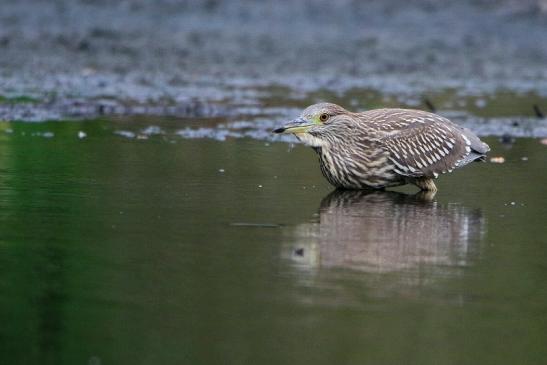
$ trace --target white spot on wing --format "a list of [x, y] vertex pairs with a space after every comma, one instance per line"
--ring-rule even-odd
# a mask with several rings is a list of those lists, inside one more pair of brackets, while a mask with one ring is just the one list
[[393, 159], [390, 160], [400, 169], [405, 170], [403, 171], [408, 171], [408, 168], [402, 165], [397, 161]]

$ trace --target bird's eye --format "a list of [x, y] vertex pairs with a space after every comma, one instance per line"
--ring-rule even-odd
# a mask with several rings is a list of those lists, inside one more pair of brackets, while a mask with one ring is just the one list
[[324, 113], [322, 114], [321, 114], [319, 118], [320, 120], [320, 121], [324, 122], [328, 120], [329, 116], [328, 114]]

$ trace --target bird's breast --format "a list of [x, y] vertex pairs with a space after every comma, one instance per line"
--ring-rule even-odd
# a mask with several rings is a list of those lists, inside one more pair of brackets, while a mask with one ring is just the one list
[[379, 188], [396, 185], [400, 185], [400, 178], [394, 171], [394, 166], [388, 158], [388, 154], [383, 150], [375, 148], [362, 149], [356, 148], [347, 150], [341, 149], [321, 148], [315, 150], [319, 155], [321, 170], [326, 179], [333, 185], [337, 187], [353, 189], [362, 189], [368, 187]]

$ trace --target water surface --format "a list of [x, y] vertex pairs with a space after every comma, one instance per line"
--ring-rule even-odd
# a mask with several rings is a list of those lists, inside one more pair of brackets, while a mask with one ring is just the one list
[[494, 156], [505, 156], [505, 164], [476, 164], [439, 179], [437, 196], [416, 195], [413, 187], [382, 193], [334, 192], [322, 178], [313, 152], [304, 146], [245, 138], [224, 140], [187, 139], [173, 131], [193, 125], [191, 120], [152, 123], [113, 121], [29, 124], [21, 123], [2, 124], [0, 134], [0, 362], [16, 364], [308, 364], [440, 364], [541, 364], [547, 355], [547, 225], [546, 185], [547, 147], [535, 139], [517, 139], [513, 145], [503, 145], [493, 138], [487, 139]]

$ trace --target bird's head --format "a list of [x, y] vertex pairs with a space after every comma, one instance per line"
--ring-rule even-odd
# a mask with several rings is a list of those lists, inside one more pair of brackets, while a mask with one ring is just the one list
[[340, 137], [340, 129], [348, 126], [353, 121], [348, 117], [352, 114], [340, 106], [330, 103], [319, 103], [310, 106], [305, 109], [298, 118], [290, 121], [283, 126], [274, 130], [273, 133], [284, 134], [293, 134], [300, 140], [313, 147], [323, 147], [328, 142]]

